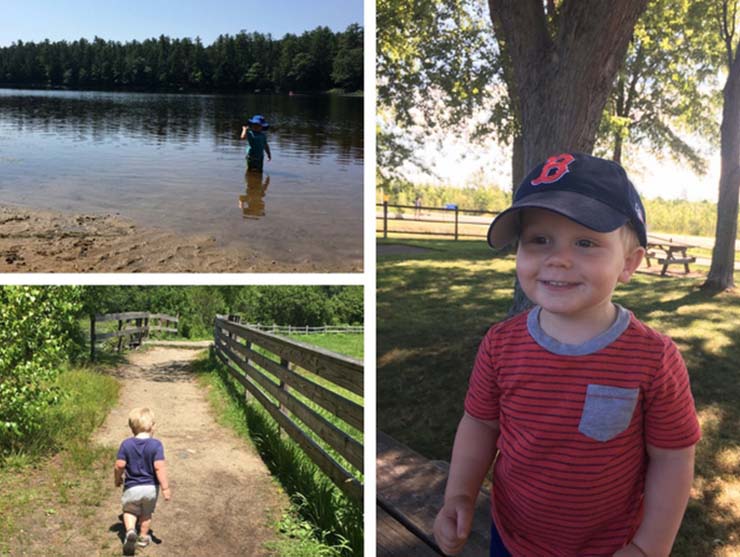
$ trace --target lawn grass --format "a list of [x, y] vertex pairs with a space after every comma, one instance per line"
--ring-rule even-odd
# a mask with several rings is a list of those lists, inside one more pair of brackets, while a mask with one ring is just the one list
[[[431, 251], [401, 256], [379, 256], [377, 266], [377, 427], [430, 458], [448, 460], [471, 369], [480, 340], [490, 325], [505, 318], [510, 304], [514, 274], [514, 256], [495, 254], [481, 241], [443, 241], [403, 240], [404, 244], [426, 248]], [[630, 284], [618, 287], [614, 300], [632, 310], [645, 323], [673, 337], [686, 360], [704, 436], [697, 448], [696, 475], [689, 506], [672, 555], [676, 557], [727, 557], [740, 554], [740, 383], [737, 379], [737, 363], [740, 359], [740, 295], [733, 293], [709, 294], [699, 289], [703, 278], [664, 277], [637, 272]]]

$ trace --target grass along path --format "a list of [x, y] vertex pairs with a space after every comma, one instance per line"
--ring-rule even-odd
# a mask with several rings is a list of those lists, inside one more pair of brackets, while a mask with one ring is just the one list
[[[462, 405], [472, 364], [480, 341], [490, 325], [505, 318], [511, 300], [514, 275], [514, 256], [496, 256], [483, 241], [402, 241], [421, 250], [403, 254], [379, 256], [377, 266], [377, 427], [432, 459], [449, 460], [455, 428], [462, 413]], [[740, 553], [740, 383], [737, 379], [737, 363], [740, 359], [740, 296], [736, 293], [707, 294], [699, 289], [704, 277], [659, 276], [638, 272], [628, 286], [620, 286], [614, 299], [628, 308], [649, 325], [673, 337], [686, 360], [704, 436], [697, 448], [696, 474], [688, 509], [672, 557], [737, 557]], [[740, 273], [734, 279], [740, 285]]]

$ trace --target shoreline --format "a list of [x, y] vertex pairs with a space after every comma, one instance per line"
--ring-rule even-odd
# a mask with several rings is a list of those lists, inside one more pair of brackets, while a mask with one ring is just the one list
[[0, 204], [0, 273], [57, 272], [189, 273], [308, 272], [361, 272], [361, 263], [348, 262], [342, 266], [324, 266], [307, 260], [295, 263], [282, 262], [229, 246], [218, 246], [215, 239], [206, 235], [185, 235], [169, 230], [139, 226], [129, 219], [110, 213], [65, 213], [4, 204]]

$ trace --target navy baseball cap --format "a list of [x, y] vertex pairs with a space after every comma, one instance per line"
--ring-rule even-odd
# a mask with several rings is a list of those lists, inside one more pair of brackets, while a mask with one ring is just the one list
[[538, 208], [552, 211], [572, 220], [585, 227], [600, 232], [611, 232], [628, 223], [634, 228], [642, 246], [647, 248], [647, 242], [644, 207], [634, 186], [628, 178], [624, 169], [616, 162], [580, 153], [564, 153], [549, 158], [531, 171], [518, 188], [512, 206], [501, 213], [493, 220], [488, 232], [488, 244], [495, 248], [501, 248], [514, 242], [519, 234], [519, 211], [524, 208]]

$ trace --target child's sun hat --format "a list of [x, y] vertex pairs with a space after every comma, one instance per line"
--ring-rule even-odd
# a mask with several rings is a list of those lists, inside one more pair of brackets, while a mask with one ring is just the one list
[[636, 190], [623, 168], [616, 162], [580, 153], [564, 153], [549, 158], [531, 171], [517, 189], [513, 204], [494, 219], [488, 231], [488, 244], [497, 249], [513, 243], [519, 235], [519, 211], [524, 208], [539, 208], [555, 212], [585, 227], [598, 232], [611, 232], [628, 223], [633, 227], [642, 246], [647, 247], [647, 240], [644, 207]]
[[260, 125], [263, 129], [268, 129], [269, 125], [265, 118], [261, 115], [255, 115], [250, 119], [249, 119], [247, 123], [250, 124], [256, 124]]

